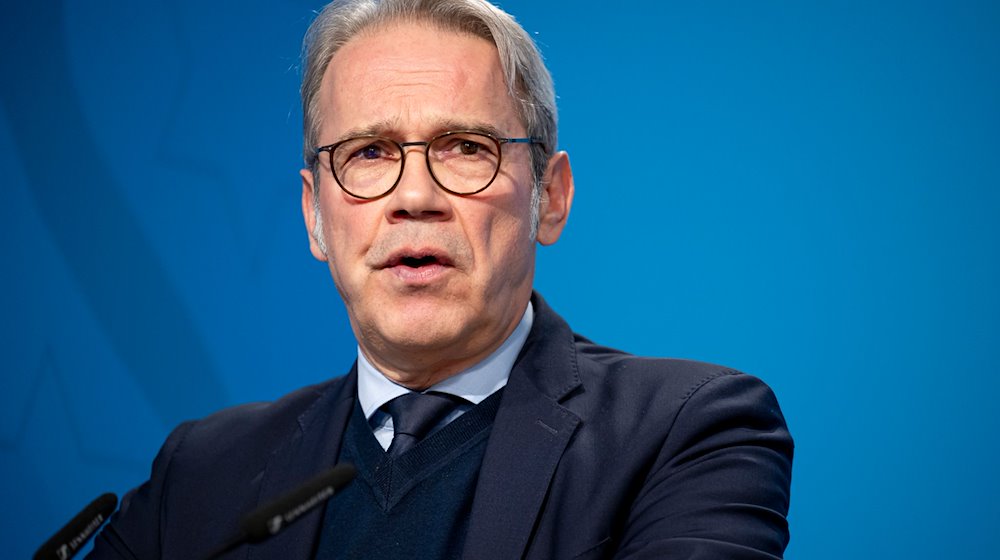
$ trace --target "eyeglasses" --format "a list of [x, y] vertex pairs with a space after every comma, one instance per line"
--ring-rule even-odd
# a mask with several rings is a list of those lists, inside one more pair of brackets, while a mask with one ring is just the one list
[[460, 130], [446, 132], [433, 137], [429, 141], [401, 142], [380, 136], [368, 135], [349, 138], [336, 143], [316, 148], [316, 156], [325, 151], [330, 154], [330, 166], [335, 180], [347, 194], [360, 199], [371, 200], [387, 195], [397, 186], [402, 176], [405, 162], [404, 149], [410, 146], [425, 146], [425, 160], [431, 176], [442, 189], [456, 195], [471, 195], [482, 191], [492, 184], [499, 172], [501, 161], [501, 145], [506, 144], [542, 144], [538, 138], [501, 138], [482, 132]]

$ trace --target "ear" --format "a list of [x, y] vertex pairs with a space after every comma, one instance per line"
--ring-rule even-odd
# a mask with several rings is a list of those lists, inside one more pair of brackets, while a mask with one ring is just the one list
[[561, 150], [551, 157], [542, 182], [542, 196], [539, 206], [539, 224], [537, 236], [537, 241], [543, 245], [550, 245], [556, 242], [559, 238], [568, 218], [574, 195], [574, 184], [568, 154]]
[[315, 234], [319, 233], [321, 236], [323, 232], [316, 232], [316, 212], [315, 203], [318, 202], [313, 195], [314, 183], [314, 176], [310, 169], [303, 169], [299, 171], [302, 179], [302, 209], [305, 226], [309, 237], [310, 249], [314, 257], [321, 261], [327, 261], [327, 257]]

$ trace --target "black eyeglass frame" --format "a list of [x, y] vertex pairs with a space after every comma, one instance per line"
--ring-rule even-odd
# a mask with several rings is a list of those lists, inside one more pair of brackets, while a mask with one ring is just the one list
[[[402, 177], [405, 167], [406, 156], [405, 148], [411, 146], [425, 146], [424, 157], [428, 171], [438, 187], [451, 194], [458, 196], [469, 196], [482, 192], [494, 182], [499, 172], [502, 162], [502, 144], [517, 144], [544, 145], [541, 139], [534, 137], [522, 137], [516, 138], [498, 137], [490, 133], [479, 130], [451, 130], [437, 135], [426, 141], [399, 142], [390, 138], [378, 135], [363, 135], [347, 138], [332, 144], [316, 147], [314, 154], [318, 159], [321, 152], [330, 152], [330, 170], [339, 187], [350, 196], [363, 200], [375, 200], [388, 195], [397, 187]], [[493, 175], [483, 187], [471, 192], [457, 192], [445, 186], [434, 173], [430, 158], [429, 145], [440, 139], [457, 134], [472, 134], [488, 138], [496, 144], [497, 160], [496, 168]], [[355, 141], [361, 139], [375, 139], [389, 142], [398, 148], [401, 155], [398, 176], [391, 186], [386, 191], [374, 196], [361, 196], [350, 191], [341, 181], [333, 164], [332, 156], [334, 151], [344, 143]]]

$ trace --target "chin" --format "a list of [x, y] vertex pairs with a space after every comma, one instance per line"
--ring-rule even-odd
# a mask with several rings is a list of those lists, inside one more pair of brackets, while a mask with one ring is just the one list
[[404, 301], [397, 304], [397, 308], [393, 309], [391, 305], [377, 308], [370, 324], [372, 333], [378, 338], [384, 340], [387, 344], [401, 348], [424, 349], [440, 348], [451, 344], [473, 328], [471, 317], [463, 316], [460, 307], [440, 301]]
[[386, 337], [387, 343], [400, 350], [416, 353], [431, 352], [435, 354], [443, 354], [443, 350], [454, 348], [455, 344], [460, 338], [450, 333], [424, 332], [400, 333], [401, 336]]

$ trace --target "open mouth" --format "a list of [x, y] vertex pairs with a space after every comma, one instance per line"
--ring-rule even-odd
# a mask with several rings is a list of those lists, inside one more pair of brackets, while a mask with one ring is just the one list
[[383, 262], [382, 268], [393, 268], [400, 267], [416, 269], [435, 266], [453, 266], [452, 262], [445, 253], [432, 249], [411, 249], [409, 250], [401, 250], [393, 254]]
[[450, 270], [455, 265], [446, 253], [430, 248], [401, 250], [387, 258], [381, 267], [391, 272], [399, 279], [408, 284], [423, 285], [435, 281]]
[[437, 264], [442, 264], [436, 256], [430, 255], [417, 257], [411, 256], [405, 256], [399, 259], [398, 265], [413, 268], [420, 268], [425, 266], [429, 266]]

